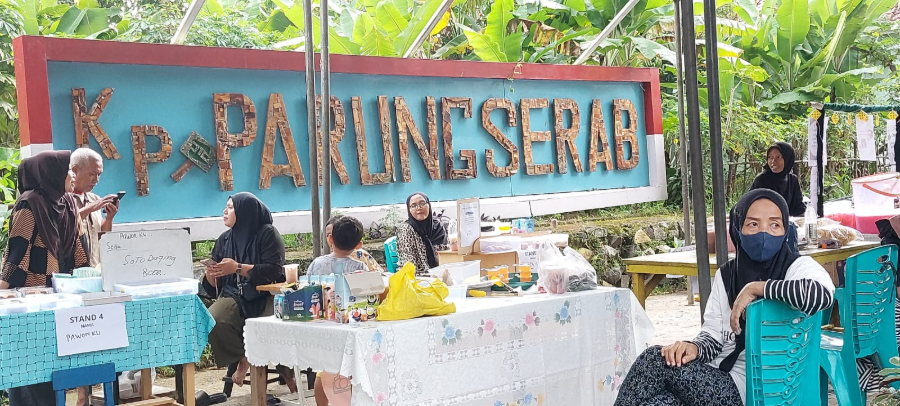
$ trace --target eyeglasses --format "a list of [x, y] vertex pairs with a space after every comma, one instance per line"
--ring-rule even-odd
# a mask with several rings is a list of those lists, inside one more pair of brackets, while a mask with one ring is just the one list
[[426, 208], [428, 207], [428, 203], [426, 202], [421, 202], [419, 203], [413, 203], [409, 205], [409, 208], [412, 209]]

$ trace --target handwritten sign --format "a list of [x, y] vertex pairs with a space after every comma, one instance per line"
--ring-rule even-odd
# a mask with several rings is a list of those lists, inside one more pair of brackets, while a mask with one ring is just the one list
[[458, 234], [459, 254], [466, 255], [471, 253], [475, 242], [480, 237], [481, 231], [481, 219], [479, 199], [475, 198], [463, 199], [457, 201]]
[[56, 310], [55, 315], [58, 357], [124, 347], [129, 345], [124, 305], [120, 303], [81, 307]]
[[187, 231], [182, 228], [172, 230], [151, 230], [124, 232], [112, 232], [104, 234], [100, 240], [101, 266], [104, 290], [109, 291], [118, 283], [131, 283], [140, 284], [178, 280], [182, 278], [193, 278], [190, 237]]

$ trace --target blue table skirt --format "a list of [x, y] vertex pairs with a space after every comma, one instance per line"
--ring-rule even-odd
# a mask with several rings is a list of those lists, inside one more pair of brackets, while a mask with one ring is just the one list
[[215, 322], [197, 295], [185, 295], [125, 302], [127, 329], [129, 347], [58, 357], [57, 350], [54, 311], [48, 311], [0, 316], [0, 388], [8, 388], [50, 381], [53, 371], [113, 362], [117, 371], [134, 370], [195, 362], [199, 360]]

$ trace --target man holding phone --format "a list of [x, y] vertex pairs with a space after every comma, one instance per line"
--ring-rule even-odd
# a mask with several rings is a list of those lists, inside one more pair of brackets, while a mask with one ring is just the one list
[[[96, 267], [100, 262], [99, 238], [102, 233], [111, 231], [114, 217], [118, 211], [119, 201], [125, 193], [121, 191], [119, 195], [112, 194], [101, 197], [91, 192], [98, 183], [100, 176], [103, 172], [103, 166], [102, 157], [95, 151], [89, 148], [78, 148], [71, 155], [70, 164], [71, 170], [75, 174], [74, 183], [74, 194], [76, 206], [82, 222], [82, 227], [88, 237], [89, 246], [85, 248], [90, 257], [90, 265]], [[105, 217], [100, 213], [105, 211]]]

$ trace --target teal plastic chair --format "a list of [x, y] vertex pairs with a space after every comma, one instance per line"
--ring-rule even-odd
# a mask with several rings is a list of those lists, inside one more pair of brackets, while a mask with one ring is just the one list
[[103, 384], [104, 392], [104, 405], [115, 405], [113, 386], [113, 382], [117, 379], [115, 367], [115, 363], [107, 363], [98, 365], [82, 367], [59, 371], [52, 372], [51, 377], [53, 390], [55, 391], [57, 406], [66, 406], [66, 390], [98, 384]]
[[397, 264], [399, 260], [397, 244], [397, 240], [396, 237], [391, 237], [384, 242], [384, 247], [385, 257], [387, 268], [388, 273], [395, 273], [397, 269]]
[[815, 405], [820, 403], [819, 383], [820, 375], [818, 364], [821, 330], [820, 315], [808, 315], [780, 301], [763, 299], [750, 304], [747, 309], [747, 330], [745, 354], [747, 375], [746, 384], [746, 406]]
[[[899, 249], [893, 245], [874, 248], [847, 258], [845, 277], [845, 286], [836, 290], [835, 297], [839, 310], [843, 332], [824, 331], [822, 336], [820, 362], [828, 379], [822, 379], [820, 392], [827, 393], [827, 380], [831, 381], [839, 406], [861, 406], [866, 404], [866, 394], [859, 388], [859, 378], [856, 366], [856, 359], [872, 355], [879, 369], [889, 365], [889, 358], [898, 356], [897, 342], [894, 323], [894, 302], [896, 293], [894, 281]], [[894, 388], [898, 388], [898, 383], [893, 383]], [[822, 406], [828, 402], [823, 399]]]

